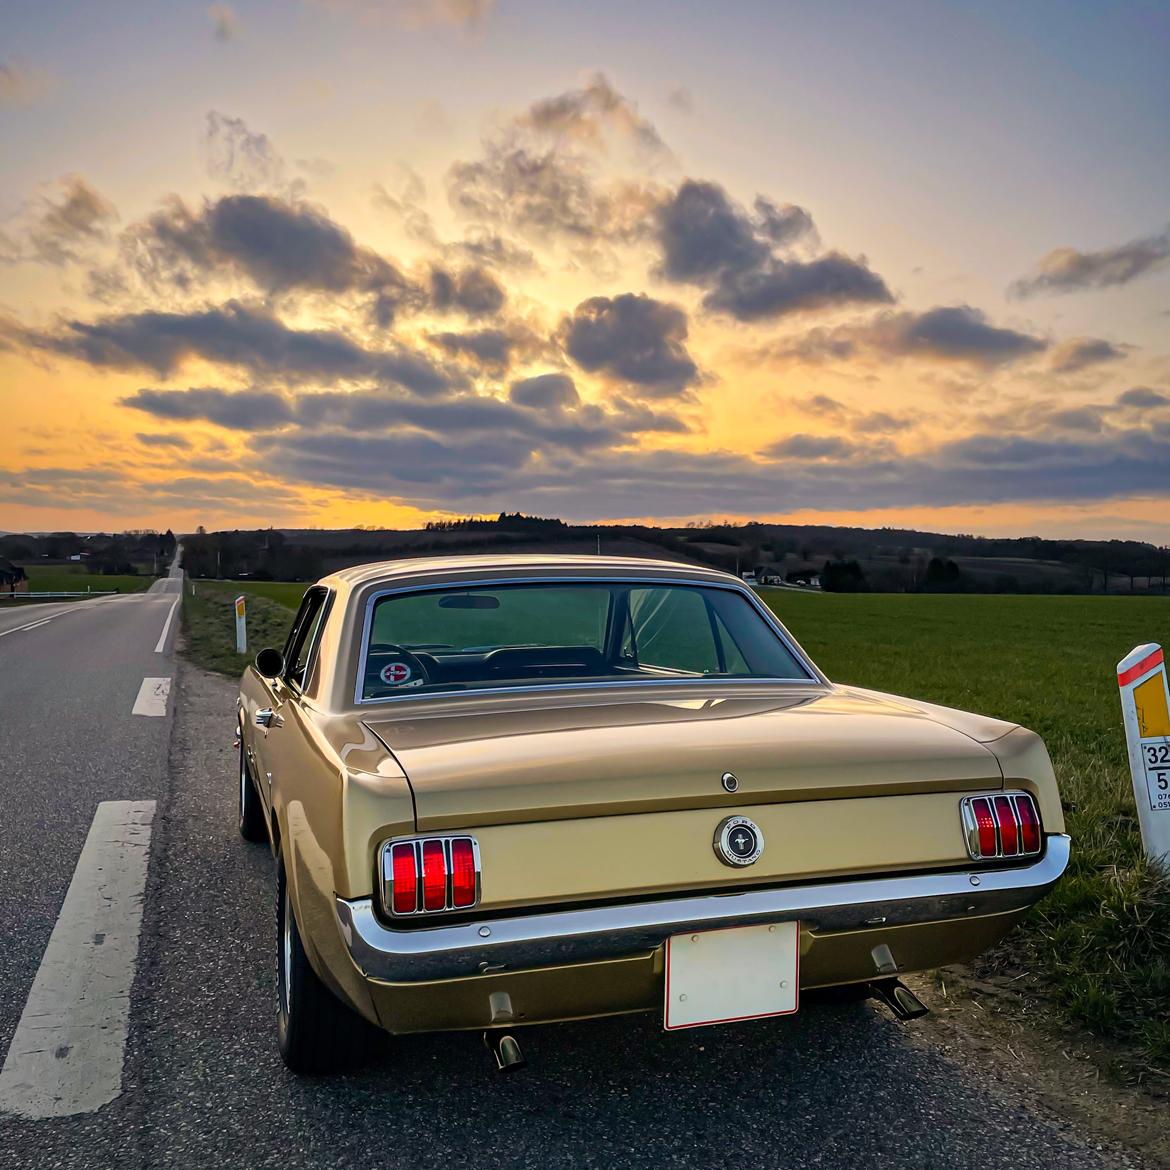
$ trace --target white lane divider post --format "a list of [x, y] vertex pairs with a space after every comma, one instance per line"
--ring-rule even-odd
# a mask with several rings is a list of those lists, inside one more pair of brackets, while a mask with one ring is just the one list
[[246, 599], [244, 595], [240, 595], [235, 600], [235, 620], [236, 652], [241, 654], [246, 653], [247, 647], [246, 624]]
[[44, 1119], [93, 1112], [120, 1096], [133, 980], [138, 951], [155, 800], [99, 802], [70, 885], [10, 1045], [0, 1076], [0, 1110], [27, 1118]]
[[1170, 700], [1163, 649], [1152, 642], [1135, 648], [1116, 666], [1136, 804], [1145, 853], [1152, 860], [1170, 866]]

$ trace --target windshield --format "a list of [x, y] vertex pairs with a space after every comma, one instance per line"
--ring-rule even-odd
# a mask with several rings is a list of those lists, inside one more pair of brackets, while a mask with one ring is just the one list
[[547, 684], [549, 680], [592, 682], [704, 678], [807, 679], [807, 672], [777, 634], [744, 596], [730, 589], [637, 582], [555, 583], [549, 582], [439, 590], [386, 596], [376, 601], [363, 662], [361, 697], [366, 700], [429, 692]]

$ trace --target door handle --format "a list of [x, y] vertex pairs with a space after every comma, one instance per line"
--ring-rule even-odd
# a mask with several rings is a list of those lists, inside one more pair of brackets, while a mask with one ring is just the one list
[[255, 724], [260, 727], [267, 728], [271, 726], [275, 722], [279, 725], [275, 712], [272, 708], [263, 708], [257, 710], [254, 717]]

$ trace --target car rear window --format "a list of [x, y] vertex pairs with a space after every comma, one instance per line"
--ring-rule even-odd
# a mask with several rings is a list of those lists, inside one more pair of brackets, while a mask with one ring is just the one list
[[573, 683], [720, 678], [805, 679], [810, 675], [778, 634], [742, 593], [729, 589], [638, 581], [616, 582], [507, 584], [387, 595], [375, 601], [362, 657], [360, 696], [365, 701], [430, 692], [546, 685], [555, 681]]

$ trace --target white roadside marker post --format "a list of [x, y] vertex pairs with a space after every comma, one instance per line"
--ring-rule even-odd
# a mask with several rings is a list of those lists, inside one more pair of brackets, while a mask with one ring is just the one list
[[235, 598], [235, 617], [236, 649], [237, 653], [246, 653], [247, 648], [246, 625], [246, 602], [244, 594]]
[[1170, 697], [1163, 651], [1159, 645], [1150, 643], [1134, 648], [1116, 667], [1136, 803], [1145, 852], [1151, 860], [1170, 867]]

